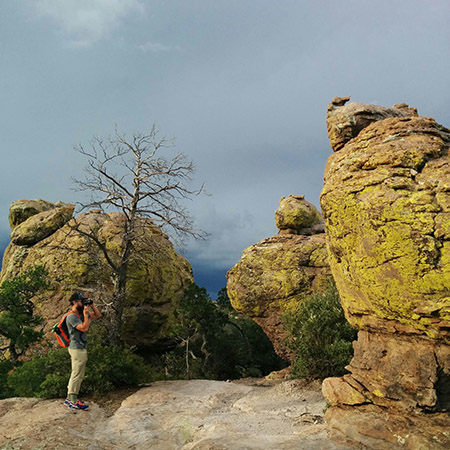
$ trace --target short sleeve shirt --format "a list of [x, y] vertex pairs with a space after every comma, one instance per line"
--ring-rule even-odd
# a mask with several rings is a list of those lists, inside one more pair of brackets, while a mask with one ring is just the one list
[[76, 314], [69, 314], [66, 319], [66, 323], [68, 328], [70, 341], [69, 348], [74, 349], [87, 349], [87, 332], [82, 332], [75, 328], [75, 327], [83, 322]]

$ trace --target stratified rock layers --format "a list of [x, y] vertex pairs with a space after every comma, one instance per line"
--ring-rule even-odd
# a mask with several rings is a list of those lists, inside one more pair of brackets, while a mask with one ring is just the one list
[[323, 231], [323, 221], [317, 209], [302, 196], [289, 196], [280, 200], [280, 204], [275, 214], [277, 225], [280, 229], [279, 234], [259, 242], [244, 250], [241, 259], [227, 274], [227, 291], [233, 307], [239, 312], [250, 317], [260, 325], [273, 344], [278, 356], [290, 361], [293, 357], [283, 343], [286, 336], [282, 323], [282, 314], [292, 310], [306, 297], [315, 291], [322, 291], [331, 275], [327, 259], [325, 235]]
[[[119, 253], [122, 245], [123, 215], [115, 213], [88, 212], [72, 220], [73, 205], [57, 204], [41, 201], [23, 201], [13, 202], [10, 211], [10, 221], [12, 228], [12, 241], [5, 251], [0, 280], [11, 279], [28, 266], [43, 265], [47, 270], [53, 287], [35, 299], [36, 310], [46, 321], [46, 332], [68, 308], [68, 299], [74, 290], [82, 290], [85, 294], [93, 297], [105, 313], [110, 308], [113, 285], [110, 269], [98, 247], [73, 229], [75, 223], [86, 231], [95, 230], [98, 237], [106, 246], [113, 258]], [[193, 281], [191, 266], [187, 260], [176, 253], [166, 235], [150, 221], [142, 218], [139, 227], [141, 234], [135, 246], [136, 251], [129, 267], [129, 280], [127, 284], [127, 301], [124, 313], [123, 334], [125, 341], [142, 349], [159, 349], [166, 344], [165, 328], [172, 309], [185, 290]]]
[[[321, 205], [325, 221], [330, 265], [348, 321], [360, 330], [353, 360], [348, 367], [350, 374], [340, 378], [325, 380], [323, 392], [332, 406], [327, 414], [332, 432], [346, 443], [359, 441], [368, 448], [449, 448], [450, 435], [434, 425], [445, 422], [450, 428], [450, 417], [443, 412], [450, 408], [450, 206], [450, 131], [435, 122], [432, 118], [416, 117], [416, 111], [403, 105], [392, 108], [366, 106], [369, 112], [379, 109], [385, 114], [353, 129], [338, 124], [356, 124], [355, 111], [363, 117], [364, 105], [339, 103], [335, 99], [329, 107], [327, 118], [330, 141], [335, 152], [328, 160], [321, 199]], [[381, 421], [381, 411], [392, 419]], [[339, 129], [345, 130], [344, 137], [335, 135]]]

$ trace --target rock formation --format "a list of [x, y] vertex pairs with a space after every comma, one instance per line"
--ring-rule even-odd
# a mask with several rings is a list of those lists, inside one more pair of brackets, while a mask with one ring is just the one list
[[450, 417], [448, 413], [450, 406], [450, 156], [450, 131], [438, 124], [431, 118], [417, 116], [417, 111], [403, 104], [388, 108], [356, 103], [345, 104], [348, 98], [335, 98], [328, 107], [327, 124], [331, 146], [336, 152], [327, 161], [321, 205], [325, 221], [330, 265], [348, 321], [359, 329], [358, 341], [354, 344], [355, 354], [348, 368], [350, 374], [324, 381], [323, 391], [331, 407], [326, 413], [333, 437], [348, 444], [359, 442], [368, 448], [379, 449], [417, 448], [438, 449], [450, 447]]
[[335, 97], [329, 105], [327, 111], [327, 123], [328, 135], [333, 151], [339, 151], [349, 140], [358, 135], [361, 130], [367, 127], [371, 123], [393, 117], [413, 117], [418, 115], [417, 109], [409, 107], [407, 104], [394, 105], [393, 109], [376, 105], [370, 105], [357, 102], [346, 104], [350, 99], [350, 97]]
[[[40, 200], [29, 201], [19, 200], [11, 205], [9, 217], [12, 230], [11, 242], [5, 251], [0, 280], [14, 277], [26, 267], [36, 265], [43, 265], [49, 273], [53, 288], [35, 298], [36, 311], [46, 320], [46, 332], [69, 307], [68, 298], [74, 290], [81, 290], [95, 299], [106, 310], [111, 298], [113, 287], [108, 266], [96, 246], [71, 229], [74, 206], [61, 203], [54, 204]], [[137, 245], [137, 257], [131, 263], [123, 330], [126, 341], [141, 348], [157, 348], [164, 343], [167, 319], [176, 301], [193, 281], [192, 270], [188, 261], [176, 253], [166, 235], [145, 218], [140, 220], [146, 221], [143, 234]], [[124, 217], [119, 213], [88, 212], [75, 219], [83, 227], [98, 230], [98, 234], [107, 244], [109, 250], [119, 249], [122, 241], [120, 224]]]
[[293, 357], [283, 344], [286, 335], [283, 329], [281, 315], [294, 309], [299, 302], [314, 291], [319, 291], [326, 285], [326, 281], [331, 275], [327, 260], [323, 220], [317, 209], [302, 196], [291, 196], [287, 198], [283, 197], [275, 214], [276, 223], [279, 229], [279, 234], [259, 242], [244, 250], [241, 259], [227, 274], [227, 291], [233, 307], [239, 312], [250, 317], [260, 325], [273, 344], [278, 355], [287, 360]]

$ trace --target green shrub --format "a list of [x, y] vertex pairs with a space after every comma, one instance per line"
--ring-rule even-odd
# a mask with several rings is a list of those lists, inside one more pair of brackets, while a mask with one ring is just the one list
[[357, 332], [346, 320], [337, 289], [333, 282], [322, 294], [314, 294], [300, 303], [296, 311], [292, 314], [285, 315], [283, 319], [285, 327], [289, 335], [285, 343], [289, 349], [293, 351], [297, 358], [293, 365], [292, 377], [301, 377], [324, 378], [332, 376], [339, 376], [345, 374], [345, 367], [349, 362], [353, 355], [352, 341], [356, 339]]
[[19, 361], [19, 357], [23, 355], [32, 344], [41, 340], [43, 333], [35, 328], [43, 323], [43, 318], [34, 314], [34, 305], [31, 299], [41, 290], [48, 287], [47, 274], [46, 270], [41, 266], [29, 267], [22, 273], [13, 279], [3, 281], [0, 286], [0, 335], [8, 342], [8, 346], [3, 349], [4, 355], [8, 353], [8, 358], [15, 366]]
[[7, 382], [8, 378], [8, 374], [13, 368], [14, 367], [12, 363], [8, 360], [2, 360], [4, 361], [0, 361], [0, 399], [11, 397], [13, 393], [12, 389], [8, 386]]
[[85, 393], [98, 393], [111, 391], [115, 389], [124, 387], [137, 386], [142, 383], [152, 381], [150, 368], [146, 365], [142, 357], [138, 356], [129, 348], [122, 348], [115, 346], [104, 346], [103, 342], [100, 337], [96, 337], [89, 345], [88, 354], [88, 364], [85, 378], [83, 382], [82, 388]]
[[[143, 359], [131, 350], [113, 346], [105, 346], [104, 330], [96, 324], [89, 333], [88, 358], [85, 377], [81, 387], [81, 395], [100, 394], [117, 389], [135, 386], [151, 381], [165, 379], [205, 378], [210, 379], [233, 379], [245, 376], [259, 377], [285, 366], [285, 362], [274, 353], [272, 344], [259, 326], [250, 319], [234, 312], [223, 289], [220, 302], [212, 301], [204, 288], [192, 285], [187, 291], [175, 309], [171, 329], [174, 349], [163, 355], [151, 355], [150, 364], [146, 365]], [[31, 396], [44, 398], [65, 397], [71, 370], [70, 357], [66, 349], [59, 348], [50, 351], [45, 355], [36, 355], [33, 360], [21, 364], [10, 374], [12, 365], [4, 366], [0, 365], [0, 387], [4, 396]]]
[[34, 359], [24, 363], [15, 369], [8, 377], [8, 385], [13, 391], [15, 396], [24, 397], [43, 397], [47, 398], [56, 397], [61, 397], [66, 395], [68, 381], [70, 376], [70, 358], [66, 349], [61, 348], [48, 352], [46, 356], [36, 356]]
[[[150, 381], [150, 371], [144, 363], [143, 359], [128, 349], [104, 345], [100, 337], [95, 335], [89, 340], [88, 355], [88, 361], [86, 369], [86, 374], [81, 389], [82, 394], [105, 393], [119, 388], [134, 386]], [[65, 348], [50, 351], [44, 356], [37, 356], [32, 360], [24, 363], [8, 376], [8, 386], [16, 396], [53, 398], [66, 396], [67, 386], [71, 371], [70, 356]]]

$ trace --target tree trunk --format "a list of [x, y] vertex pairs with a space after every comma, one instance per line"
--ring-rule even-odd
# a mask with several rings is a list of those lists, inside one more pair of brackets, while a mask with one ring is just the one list
[[132, 215], [125, 227], [124, 238], [124, 248], [121, 257], [121, 261], [117, 268], [115, 275], [115, 282], [113, 296], [113, 316], [111, 321], [110, 340], [111, 344], [114, 345], [123, 346], [123, 342], [121, 334], [123, 317], [124, 306], [126, 301], [126, 287], [128, 276], [128, 269], [131, 253], [134, 229], [134, 215]]
[[14, 366], [17, 366], [18, 360], [18, 355], [15, 348], [15, 345], [10, 341], [9, 347], [8, 351], [9, 349], [10, 360]]
[[109, 340], [112, 345], [122, 346], [123, 342], [121, 334], [124, 306], [126, 299], [126, 268], [122, 268], [120, 272], [116, 277], [113, 295], [113, 313], [111, 319], [111, 327], [109, 331]]
[[186, 371], [186, 376], [187, 380], [190, 380], [190, 374], [189, 355], [189, 336], [186, 340], [186, 351], [185, 355]]

